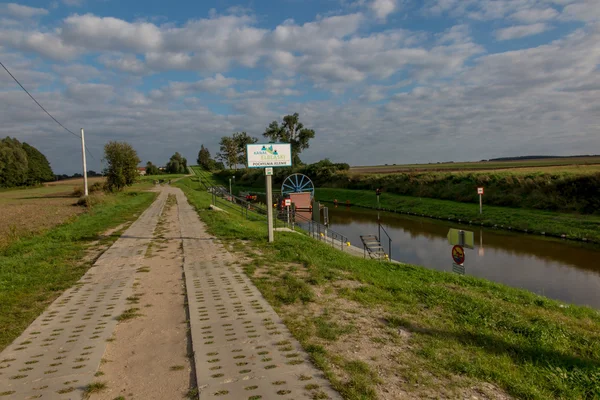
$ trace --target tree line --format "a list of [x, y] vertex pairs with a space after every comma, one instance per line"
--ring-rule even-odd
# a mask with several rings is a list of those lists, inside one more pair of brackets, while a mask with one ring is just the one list
[[55, 176], [46, 157], [38, 150], [25, 142], [21, 143], [15, 138], [6, 137], [0, 141], [0, 187], [6, 187], [29, 186], [41, 184], [42, 182], [53, 181]]
[[[197, 161], [200, 166], [207, 170], [215, 170], [225, 169], [225, 164], [229, 170], [237, 169], [239, 165], [244, 165], [247, 169], [247, 155], [246, 153], [247, 145], [257, 143], [260, 139], [250, 136], [245, 132], [236, 132], [231, 136], [226, 136], [222, 137], [219, 143], [219, 151], [216, 155], [216, 160], [212, 159], [208, 149], [202, 145], [198, 155]], [[306, 128], [299, 120], [299, 114], [295, 113], [291, 115], [286, 115], [281, 123], [274, 121], [265, 129], [263, 136], [273, 142], [291, 143], [291, 147], [292, 157], [294, 166], [303, 164], [299, 156], [301, 152], [309, 147], [309, 141], [315, 137], [315, 130]]]
[[183, 174], [187, 173], [187, 159], [178, 152], [176, 152], [169, 160], [165, 166], [164, 171], [150, 161], [146, 163], [145, 171], [147, 175], [159, 175], [164, 173], [171, 174]]

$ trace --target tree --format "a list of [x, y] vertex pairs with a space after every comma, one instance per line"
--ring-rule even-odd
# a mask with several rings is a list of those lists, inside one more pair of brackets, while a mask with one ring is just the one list
[[40, 151], [26, 143], [22, 143], [22, 147], [27, 155], [28, 167], [26, 178], [26, 185], [35, 185], [40, 183], [54, 180], [54, 174], [47, 159]]
[[203, 146], [205, 145], [201, 145], [201, 148], [198, 154], [197, 163], [204, 169], [208, 171], [211, 170], [214, 165], [214, 160], [211, 159], [210, 153], [208, 149]]
[[21, 143], [16, 139], [8, 137], [0, 141], [0, 187], [12, 187], [25, 184], [28, 170], [28, 164], [27, 153], [23, 149]]
[[309, 148], [309, 140], [315, 137], [315, 130], [304, 128], [303, 124], [299, 122], [299, 113], [294, 114], [285, 116], [281, 125], [274, 121], [268, 126], [263, 135], [264, 136], [274, 141], [278, 141], [291, 144], [291, 147], [293, 162], [296, 166], [302, 164], [299, 155], [303, 150]]
[[220, 151], [217, 156], [219, 160], [227, 164], [228, 168], [231, 169], [235, 166], [237, 170], [237, 164], [239, 160], [238, 153], [238, 146], [236, 142], [233, 137], [228, 137], [226, 136], [221, 138], [220, 143]]
[[153, 162], [148, 161], [145, 168], [146, 174], [147, 175], [160, 175], [161, 173], [160, 169], [152, 163]]
[[187, 173], [187, 160], [183, 157], [182, 157], [180, 153], [176, 152], [170, 159], [165, 168], [167, 173], [174, 174], [183, 174]]
[[238, 157], [237, 163], [245, 165], [247, 169], [247, 145], [257, 143], [258, 139], [254, 137], [249, 136], [246, 132], [237, 132], [233, 134], [233, 139], [237, 145], [238, 151], [237, 157]]
[[111, 141], [104, 146], [104, 158], [108, 165], [105, 171], [107, 189], [111, 191], [120, 191], [126, 186], [132, 185], [136, 180], [138, 176], [137, 166], [141, 161], [136, 152], [130, 144], [123, 142]]

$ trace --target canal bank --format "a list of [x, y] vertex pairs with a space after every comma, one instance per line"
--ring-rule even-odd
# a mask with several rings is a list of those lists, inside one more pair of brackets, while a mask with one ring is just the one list
[[290, 330], [345, 398], [473, 398], [582, 399], [600, 395], [600, 378], [597, 374], [600, 356], [600, 313], [591, 308], [568, 305], [529, 292], [469, 276], [462, 276], [419, 267], [366, 260], [347, 254], [300, 234], [277, 232], [275, 243], [267, 243], [265, 222], [248, 221], [236, 213], [218, 213], [208, 210], [211, 196], [192, 182], [181, 186], [212, 234], [233, 248], [246, 272], [285, 321]]
[[[504, 207], [486, 206], [484, 197], [483, 214], [479, 214], [479, 205], [426, 198], [418, 198], [387, 193], [383, 192], [380, 198], [379, 207], [385, 211], [424, 217], [506, 230], [560, 238], [577, 241], [600, 243], [600, 215], [589, 215], [558, 213], [547, 211], [520, 209]], [[316, 197], [319, 201], [331, 203], [337, 200], [340, 205], [349, 202], [352, 206], [373, 209], [378, 209], [377, 199], [374, 191], [322, 188], [317, 188]]]
[[[595, 244], [570, 242], [562, 240], [474, 226], [467, 227], [451, 222], [343, 206], [329, 208], [330, 228], [349, 238], [350, 243], [359, 244], [361, 235], [378, 234], [378, 219], [392, 239], [392, 258], [400, 262], [422, 266], [440, 271], [452, 272], [451, 246], [446, 239], [449, 228], [458, 228], [474, 232], [475, 242], [474, 249], [466, 249], [465, 274], [487, 279], [513, 287], [526, 289], [538, 294], [570, 303], [589, 306], [600, 309], [600, 246]], [[385, 250], [389, 252], [388, 244], [384, 243]]]

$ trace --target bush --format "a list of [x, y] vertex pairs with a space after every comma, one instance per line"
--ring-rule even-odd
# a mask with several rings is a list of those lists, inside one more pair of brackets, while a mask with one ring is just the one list
[[73, 197], [82, 197], [84, 194], [84, 188], [82, 187], [76, 186], [78, 187], [74, 187], [72, 194]]
[[94, 194], [96, 195], [81, 196], [76, 203], [77, 206], [82, 206], [87, 208], [91, 208], [96, 205], [100, 203], [102, 198], [101, 195], [100, 195]]
[[105, 184], [101, 182], [95, 182], [94, 184], [89, 187], [89, 193], [93, 193], [97, 192], [102, 191], [104, 190]]

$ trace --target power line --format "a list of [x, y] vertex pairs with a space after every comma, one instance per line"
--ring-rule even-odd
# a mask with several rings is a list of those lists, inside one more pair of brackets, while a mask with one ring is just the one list
[[[29, 96], [42, 110], [60, 126], [66, 131], [80, 139], [81, 139], [81, 136], [68, 129], [46, 110], [31, 94], [17, 79], [0, 60], [0, 64], [4, 69], [12, 78]], [[95, 158], [86, 146], [86, 150], [93, 159]]]

